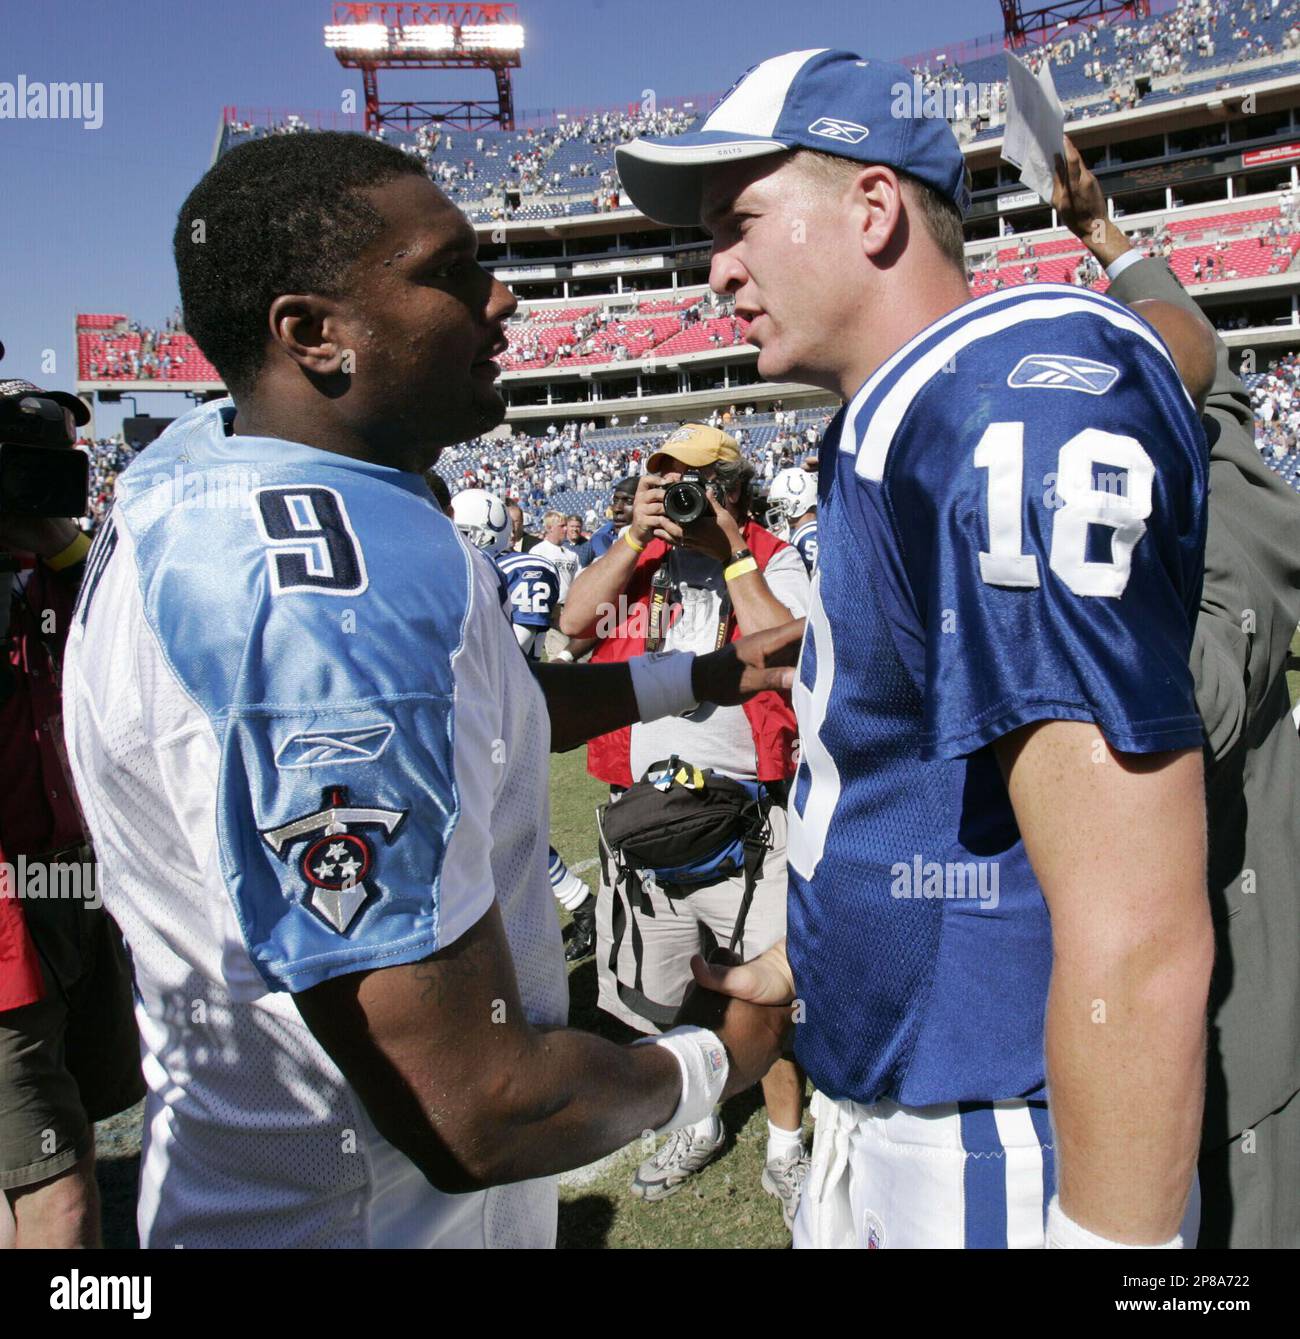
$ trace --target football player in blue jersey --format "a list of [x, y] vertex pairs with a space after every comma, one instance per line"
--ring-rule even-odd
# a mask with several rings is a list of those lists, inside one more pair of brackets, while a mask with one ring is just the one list
[[[511, 518], [500, 499], [485, 489], [466, 489], [455, 495], [450, 504], [453, 522], [471, 545], [494, 558], [504, 582], [504, 605], [518, 643], [531, 664], [540, 662], [543, 636], [552, 625], [559, 606], [560, 577], [552, 561], [540, 554], [517, 553], [511, 549]], [[589, 887], [573, 872], [552, 845], [548, 852], [548, 876], [556, 901], [572, 916], [572, 929], [565, 951], [566, 961], [578, 962], [594, 952], [596, 900]]]
[[779, 472], [773, 481], [767, 499], [767, 527], [797, 549], [810, 575], [814, 570], [818, 555], [816, 508], [817, 480], [815, 475], [800, 468], [789, 468]]
[[713, 236], [711, 282], [748, 319], [762, 377], [817, 384], [845, 401], [820, 447], [818, 568], [795, 694], [804, 753], [791, 804], [789, 943], [729, 972], [696, 963], [696, 978], [753, 1000], [797, 1000], [796, 1054], [819, 1090], [813, 1166], [795, 1229], [796, 1243], [876, 1246], [1176, 1246], [1194, 1239], [1194, 1172], [1204, 1088], [1205, 1015], [1212, 946], [1206, 886], [1202, 734], [1187, 663], [1199, 598], [1206, 517], [1206, 447], [1198, 416], [1164, 344], [1146, 323], [1106, 298], [1065, 286], [1031, 285], [970, 299], [960, 223], [969, 198], [963, 158], [948, 124], [911, 106], [907, 71], [843, 51], [803, 50], [762, 61], [741, 78], [695, 133], [619, 147], [620, 178], [636, 206], [661, 223], [703, 223]]
[[[548, 754], [628, 723], [790, 685], [794, 671], [766, 663], [793, 646], [798, 624], [762, 633], [715, 653], [603, 666], [529, 667], [503, 617], [497, 572], [440, 511], [422, 477], [445, 447], [490, 430], [505, 417], [495, 365], [516, 300], [477, 261], [475, 232], [412, 157], [366, 136], [326, 132], [252, 140], [221, 157], [183, 204], [173, 238], [187, 327], [232, 392], [181, 417], [119, 477], [116, 506], [91, 551], [70, 637], [63, 697], [69, 760], [100, 864], [107, 904], [132, 946], [148, 1083], [139, 1206], [140, 1242], [152, 1246], [474, 1246], [554, 1244], [557, 1200], [552, 1173], [614, 1151], [649, 1128], [689, 1125], [767, 1073], [780, 1048], [790, 1012], [702, 995], [708, 1021], [629, 1048], [568, 1028], [566, 975], [546, 871]], [[175, 505], [175, 481], [183, 471], [187, 506]]]
[[615, 483], [611, 497], [608, 518], [591, 536], [580, 551], [583, 568], [605, 554], [618, 537], [622, 529], [631, 522], [639, 476], [628, 476]]

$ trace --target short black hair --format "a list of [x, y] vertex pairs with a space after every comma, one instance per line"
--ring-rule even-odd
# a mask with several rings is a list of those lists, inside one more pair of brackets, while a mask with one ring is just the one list
[[358, 192], [406, 174], [425, 175], [420, 159], [365, 135], [338, 131], [272, 135], [246, 142], [222, 156], [193, 189], [180, 209], [173, 240], [185, 328], [234, 394], [250, 392], [262, 368], [268, 336], [267, 315], [272, 300], [287, 292], [339, 296], [350, 266], [382, 229], [383, 220]]
[[630, 496], [634, 496], [637, 492], [639, 481], [639, 476], [634, 475], [630, 475], [616, 482], [613, 487], [612, 493], [621, 493]]

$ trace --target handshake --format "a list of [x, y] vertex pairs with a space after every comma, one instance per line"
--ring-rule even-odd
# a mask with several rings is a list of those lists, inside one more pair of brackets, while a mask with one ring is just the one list
[[765, 1075], [776, 1060], [789, 1051], [795, 989], [783, 939], [752, 960], [743, 964], [737, 955], [719, 947], [708, 961], [696, 954], [691, 964], [695, 982], [689, 989], [675, 1020], [677, 1025], [694, 1025], [712, 1030], [726, 1047], [730, 1064], [723, 1100], [751, 1087]]

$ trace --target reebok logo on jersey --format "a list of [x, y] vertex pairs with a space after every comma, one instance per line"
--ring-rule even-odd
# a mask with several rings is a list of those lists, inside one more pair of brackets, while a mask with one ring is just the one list
[[1014, 388], [1040, 388], [1073, 390], [1094, 395], [1103, 395], [1111, 388], [1119, 376], [1118, 368], [1082, 357], [1070, 355], [1032, 354], [1022, 359], [1007, 379], [1008, 386]]
[[808, 126], [808, 133], [817, 135], [846, 144], [857, 144], [867, 138], [870, 132], [869, 128], [850, 121], [827, 117], [820, 117]]
[[342, 765], [376, 760], [383, 754], [392, 738], [395, 727], [391, 722], [343, 729], [300, 732], [290, 736], [276, 753], [276, 765], [281, 770], [297, 770], [325, 764]]

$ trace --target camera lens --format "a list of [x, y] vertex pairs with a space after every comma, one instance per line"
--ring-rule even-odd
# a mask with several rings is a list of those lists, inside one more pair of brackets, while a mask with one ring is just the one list
[[669, 486], [665, 491], [663, 504], [665, 515], [678, 525], [688, 525], [700, 519], [709, 508], [704, 488], [700, 483], [688, 480], [683, 480]]

